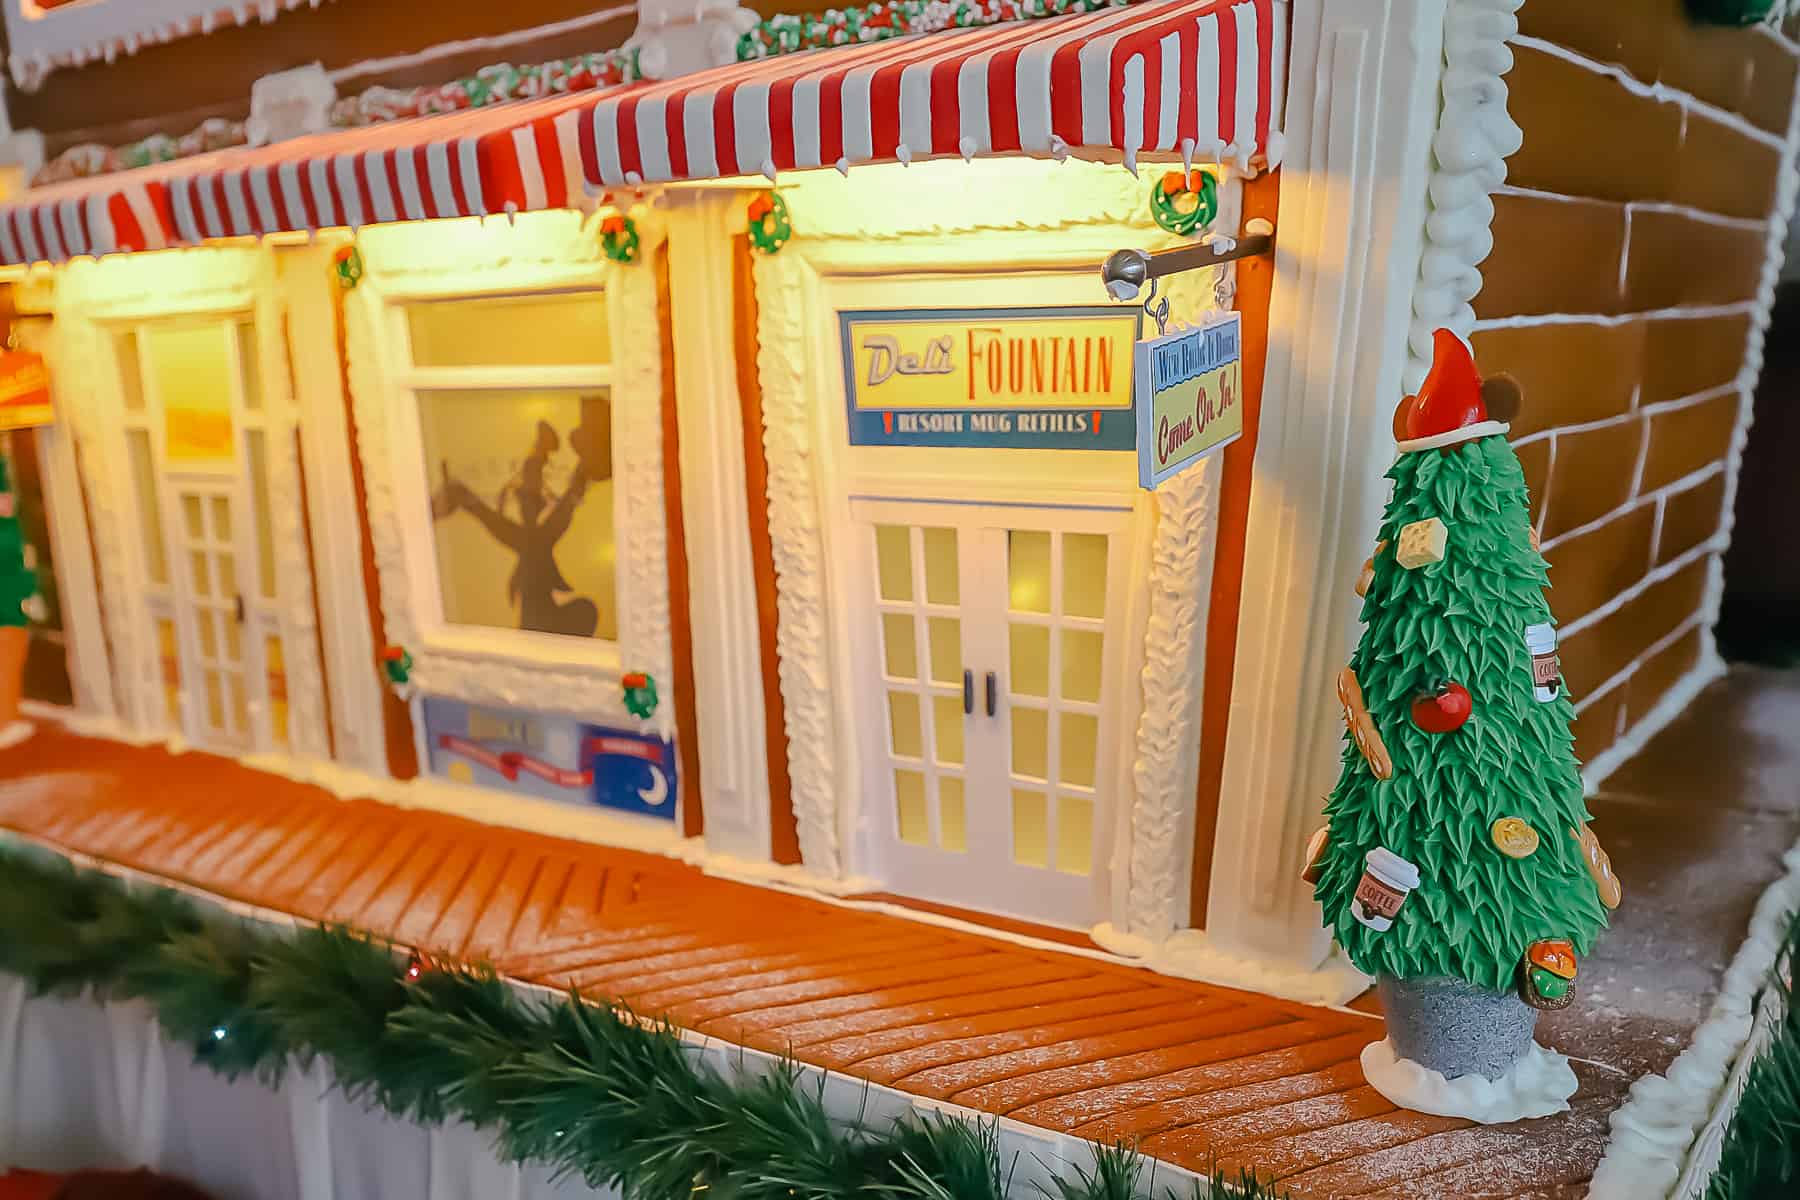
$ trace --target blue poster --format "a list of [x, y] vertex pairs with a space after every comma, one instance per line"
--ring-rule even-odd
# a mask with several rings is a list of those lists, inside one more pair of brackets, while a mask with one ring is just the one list
[[584, 804], [673, 821], [677, 807], [677, 769], [673, 742], [650, 734], [581, 722], [573, 718], [471, 705], [451, 699], [427, 697], [422, 701], [430, 773], [457, 782], [564, 803]]

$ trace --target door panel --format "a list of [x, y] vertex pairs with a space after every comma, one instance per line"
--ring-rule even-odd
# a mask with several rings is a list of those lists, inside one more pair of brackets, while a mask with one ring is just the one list
[[859, 500], [852, 507], [861, 553], [855, 565], [868, 617], [857, 672], [880, 686], [859, 715], [865, 768], [864, 811], [879, 869], [890, 889], [928, 899], [1059, 924], [1089, 926], [1098, 916], [1100, 847], [1117, 791], [1124, 595], [1115, 564], [1122, 561], [1129, 511], [919, 503]]

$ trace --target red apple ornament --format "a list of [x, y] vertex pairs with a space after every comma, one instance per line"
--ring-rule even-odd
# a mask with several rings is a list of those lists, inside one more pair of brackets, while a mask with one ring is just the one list
[[1411, 719], [1416, 726], [1427, 733], [1444, 734], [1457, 730], [1467, 721], [1472, 711], [1472, 696], [1466, 688], [1454, 682], [1444, 682], [1414, 698], [1411, 708]]

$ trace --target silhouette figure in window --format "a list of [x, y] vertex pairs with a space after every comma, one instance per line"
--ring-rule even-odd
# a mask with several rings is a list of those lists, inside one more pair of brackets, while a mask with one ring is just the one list
[[[598, 625], [599, 612], [592, 599], [571, 595], [573, 590], [555, 561], [555, 548], [569, 526], [588, 489], [590, 477], [584, 438], [572, 435], [570, 440], [582, 460], [561, 495], [554, 494], [546, 483], [545, 472], [551, 455], [560, 447], [561, 438], [549, 423], [539, 420], [533, 444], [516, 473], [491, 506], [450, 473], [447, 461], [439, 464], [444, 483], [432, 500], [433, 519], [442, 520], [461, 510], [469, 513], [498, 541], [518, 557], [508, 584], [508, 599], [519, 607], [519, 629], [592, 638]], [[515, 520], [506, 515], [509, 502], [518, 514]]]

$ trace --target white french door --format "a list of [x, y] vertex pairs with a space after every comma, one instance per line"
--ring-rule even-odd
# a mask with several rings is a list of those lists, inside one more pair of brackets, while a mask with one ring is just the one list
[[[262, 340], [255, 314], [240, 312], [212, 316], [156, 319], [115, 327], [110, 341], [118, 389], [117, 418], [140, 538], [134, 569], [142, 612], [152, 628], [156, 675], [135, 706], [142, 723], [176, 732], [196, 746], [231, 753], [266, 751], [324, 754], [326, 736], [313, 704], [290, 714], [289, 662], [317, 662], [304, 523], [274, 510], [280, 494], [271, 483], [275, 470], [289, 474], [295, 426], [283, 392], [266, 396], [264, 359], [279, 354], [279, 339]], [[285, 359], [269, 361], [270, 369], [286, 370]]]
[[871, 623], [857, 642], [862, 711], [858, 715], [865, 770], [864, 793], [878, 869], [891, 891], [1047, 923], [1086, 927], [1101, 910], [1096, 875], [1119, 794], [1119, 748], [1128, 737], [1123, 711], [1129, 510], [858, 500], [852, 503], [861, 604]]

